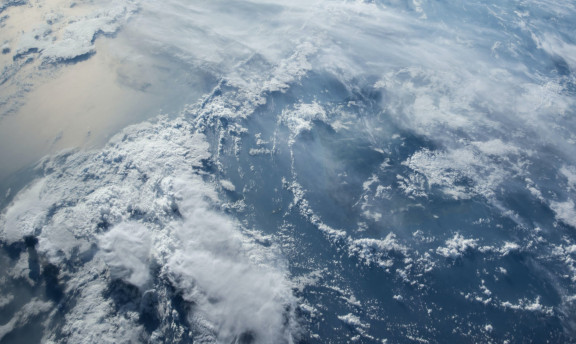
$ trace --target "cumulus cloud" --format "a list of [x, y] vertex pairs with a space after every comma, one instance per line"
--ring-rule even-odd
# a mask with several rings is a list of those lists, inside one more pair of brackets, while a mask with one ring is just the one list
[[468, 239], [464, 238], [461, 234], [457, 233], [453, 237], [445, 241], [446, 246], [440, 247], [437, 248], [436, 253], [445, 257], [454, 259], [462, 256], [468, 251], [476, 248], [478, 239]]
[[166, 270], [170, 279], [183, 293], [185, 299], [197, 305], [197, 311], [189, 315], [192, 321], [198, 323], [208, 323], [215, 333], [215, 337], [221, 342], [231, 342], [243, 335], [250, 335], [259, 343], [284, 342], [291, 341], [290, 327], [286, 327], [286, 312], [295, 306], [288, 281], [280, 268], [266, 264], [266, 252], [249, 241], [240, 231], [239, 225], [229, 218], [210, 209], [210, 207], [194, 189], [194, 185], [181, 182], [179, 186], [179, 195], [182, 199], [181, 208], [185, 221], [175, 229], [178, 240], [177, 248], [168, 260]]
[[37, 181], [20, 192], [16, 197], [12, 205], [6, 209], [3, 215], [3, 229], [0, 233], [1, 240], [11, 243], [21, 240], [22, 237], [35, 234], [35, 229], [43, 223], [42, 219], [45, 214], [49, 201], [44, 200], [46, 195], [43, 189], [44, 185], [43, 181]]
[[141, 224], [134, 222], [124, 222], [115, 226], [109, 231], [99, 237], [99, 244], [102, 256], [110, 268], [112, 277], [122, 279], [129, 283], [142, 288], [148, 284], [150, 277], [149, 271], [150, 267], [151, 234], [149, 230]]
[[321, 121], [327, 120], [326, 113], [322, 106], [316, 103], [312, 103], [310, 104], [299, 104], [292, 110], [284, 111], [281, 116], [281, 121], [291, 130], [293, 137], [297, 136], [301, 132], [312, 129], [312, 122], [316, 120]]
[[[159, 292], [171, 285], [188, 303], [196, 305], [182, 315], [183, 323], [166, 315], [160, 322], [174, 321], [157, 330], [192, 327], [196, 337], [228, 342], [249, 336], [258, 343], [290, 342], [297, 330], [294, 308], [295, 302], [282, 260], [273, 246], [260, 244], [235, 221], [219, 210], [218, 185], [203, 180], [197, 172], [210, 155], [205, 136], [194, 132], [189, 123], [179, 118], [172, 120], [161, 119], [154, 123], [144, 123], [126, 129], [101, 150], [60, 155], [44, 161], [43, 167], [56, 173], [49, 173], [29, 189], [23, 191], [1, 217], [3, 240], [21, 241], [25, 235], [35, 234], [39, 239], [37, 252], [69, 275], [65, 288], [72, 292], [66, 297], [73, 298], [72, 308], [66, 311], [67, 322], [62, 329], [71, 342], [81, 342], [86, 338], [110, 343], [121, 339], [145, 336], [137, 317], [117, 310], [123, 307], [116, 295], [115, 279], [137, 287], [141, 293], [153, 293], [161, 306], [152, 306], [152, 312], [162, 312], [171, 307], [170, 294]], [[68, 262], [75, 259], [83, 268], [71, 272]], [[98, 244], [98, 251], [92, 260], [93, 244]], [[140, 303], [137, 293], [131, 302]], [[56, 335], [47, 331], [45, 338]]]
[[574, 203], [571, 199], [564, 202], [560, 202], [552, 201], [550, 207], [555, 213], [557, 218], [561, 221], [575, 228], [576, 228], [576, 208]]
[[357, 316], [351, 313], [348, 314], [340, 316], [338, 316], [338, 319], [350, 326], [359, 327], [369, 327], [369, 326], [361, 322], [360, 318]]

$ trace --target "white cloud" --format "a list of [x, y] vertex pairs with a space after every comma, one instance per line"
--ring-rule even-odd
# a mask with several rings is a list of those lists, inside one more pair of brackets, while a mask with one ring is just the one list
[[306, 104], [302, 103], [296, 105], [294, 109], [282, 111], [283, 112], [280, 118], [283, 124], [289, 128], [292, 134], [292, 141], [299, 134], [302, 132], [311, 130], [313, 121], [317, 120], [320, 121], [326, 121], [327, 117], [326, 112], [320, 104], [315, 103]]
[[475, 249], [477, 246], [477, 239], [468, 239], [464, 238], [461, 234], [457, 233], [450, 239], [446, 240], [445, 244], [446, 246], [436, 248], [436, 253], [445, 257], [454, 259], [463, 256], [467, 251]]
[[[216, 184], [207, 183], [195, 172], [210, 155], [209, 146], [202, 134], [195, 133], [190, 124], [180, 118], [172, 120], [160, 119], [155, 123], [145, 123], [127, 128], [101, 150], [70, 153], [47, 159], [42, 165], [50, 172], [31, 188], [20, 193], [1, 218], [3, 239], [17, 241], [33, 232], [39, 239], [38, 253], [60, 268], [68, 276], [65, 287], [75, 301], [66, 315], [67, 321], [62, 331], [71, 342], [98, 341], [111, 343], [121, 339], [145, 336], [136, 314], [118, 312], [112, 298], [106, 297], [110, 284], [115, 278], [136, 286], [144, 293], [150, 290], [157, 295], [163, 307], [170, 307], [169, 296], [151, 288], [163, 289], [166, 278], [151, 275], [152, 267], [157, 266], [187, 301], [196, 304], [186, 316], [190, 319], [196, 336], [227, 342], [245, 333], [250, 333], [258, 343], [289, 342], [296, 331], [295, 302], [282, 259], [270, 241], [267, 247], [257, 244], [257, 232], [244, 232], [242, 226], [216, 209], [219, 202]], [[100, 250], [93, 259], [87, 259], [81, 269], [69, 270], [68, 260], [89, 256], [97, 242]], [[53, 334], [46, 332], [45, 339]]]
[[365, 327], [369, 327], [369, 325], [362, 323], [359, 317], [351, 313], [348, 314], [340, 316], [338, 316], [338, 319], [350, 326], [365, 328]]
[[[43, 62], [52, 63], [65, 62], [84, 55], [90, 54], [95, 52], [94, 40], [98, 34], [114, 34], [136, 10], [136, 6], [130, 2], [121, 2], [102, 3], [102, 8], [90, 12], [88, 6], [79, 12], [85, 14], [75, 17], [62, 19], [61, 8], [48, 6], [52, 12], [42, 13], [49, 18], [47, 23], [43, 23], [28, 32], [24, 32], [19, 39], [19, 44], [16, 50], [16, 55], [23, 55], [32, 51], [39, 53]], [[40, 12], [43, 6], [39, 6]]]
[[184, 219], [184, 223], [176, 225], [175, 233], [178, 238], [175, 251], [169, 256], [166, 266], [166, 272], [174, 285], [181, 289], [185, 299], [196, 304], [196, 311], [190, 315], [193, 322], [209, 322], [216, 331], [217, 341], [230, 342], [243, 333], [251, 333], [259, 343], [286, 342], [291, 340], [293, 323], [286, 326], [286, 307], [294, 309], [295, 305], [289, 283], [279, 266], [271, 266], [265, 250], [254, 244], [240, 232], [240, 225], [229, 218], [211, 209], [193, 184], [181, 179], [178, 183], [178, 196], [182, 199], [180, 206]]
[[564, 202], [560, 202], [552, 201], [550, 204], [551, 209], [553, 210], [556, 215], [557, 219], [575, 228], [576, 228], [576, 208], [574, 202], [570, 199]]
[[231, 192], [235, 191], [235, 187], [233, 183], [231, 181], [227, 180], [221, 180], [220, 183], [223, 189], [224, 189]]
[[575, 168], [571, 166], [563, 166], [560, 170], [560, 172], [567, 180], [568, 187], [574, 189], [572, 190], [576, 190], [576, 168]]
[[112, 277], [122, 279], [127, 282], [143, 289], [149, 282], [150, 276], [149, 271], [150, 265], [151, 235], [150, 230], [143, 225], [135, 222], [124, 222], [115, 226], [110, 230], [99, 237], [99, 244], [102, 256], [110, 268]]
[[482, 153], [490, 155], [497, 155], [495, 156], [502, 155], [513, 154], [518, 152], [518, 148], [510, 144], [505, 143], [499, 139], [494, 139], [489, 141], [479, 142], [481, 141], [472, 142], [472, 144], [478, 148]]
[[8, 334], [14, 330], [25, 326], [32, 320], [37, 316], [43, 313], [49, 312], [54, 305], [50, 302], [46, 302], [36, 299], [32, 299], [29, 303], [25, 304], [8, 322], [0, 326], [0, 341]]
[[49, 202], [45, 200], [45, 192], [43, 191], [44, 181], [37, 181], [30, 185], [19, 193], [15, 198], [12, 205], [6, 209], [2, 217], [3, 221], [3, 228], [0, 232], [0, 238], [9, 243], [15, 242], [26, 236], [33, 235], [36, 228], [41, 225]]

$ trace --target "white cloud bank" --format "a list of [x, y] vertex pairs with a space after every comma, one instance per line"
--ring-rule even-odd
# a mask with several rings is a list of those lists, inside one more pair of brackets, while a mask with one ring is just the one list
[[[274, 247], [264, 247], [243, 233], [242, 226], [216, 209], [218, 204], [217, 184], [204, 181], [196, 171], [202, 167], [202, 161], [210, 157], [209, 147], [203, 135], [196, 133], [188, 122], [179, 118], [129, 127], [117, 136], [101, 151], [66, 153], [46, 160], [43, 165], [48, 174], [18, 196], [2, 216], [0, 236], [4, 242], [16, 242], [31, 234], [38, 237], [38, 252], [70, 277], [66, 285], [67, 297], [75, 300], [73, 308], [66, 313], [66, 324], [61, 330], [71, 343], [80, 343], [89, 338], [103, 342], [113, 342], [129, 337], [146, 336], [137, 316], [115, 311], [114, 299], [105, 296], [113, 280], [121, 280], [140, 289], [142, 293], [153, 292], [159, 299], [157, 312], [171, 307], [170, 296], [159, 292], [167, 281], [194, 307], [185, 315], [189, 323], [164, 324], [155, 330], [158, 337], [171, 326], [193, 328], [194, 338], [218, 342], [231, 342], [243, 336], [251, 336], [257, 343], [290, 342], [297, 331], [294, 309], [294, 299], [284, 266]], [[93, 259], [82, 260], [93, 248], [96, 243], [100, 249]], [[83, 266], [77, 270], [69, 270], [71, 260]], [[50, 338], [57, 335], [48, 331], [43, 338]], [[121, 332], [114, 323], [123, 323]]]

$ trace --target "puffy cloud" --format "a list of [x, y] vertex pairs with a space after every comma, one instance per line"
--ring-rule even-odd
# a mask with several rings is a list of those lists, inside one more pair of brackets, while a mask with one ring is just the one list
[[457, 233], [453, 237], [445, 242], [446, 246], [437, 248], [436, 253], [447, 258], [457, 258], [462, 256], [468, 251], [476, 248], [478, 239], [468, 239], [464, 238], [461, 234]]
[[150, 277], [149, 271], [150, 267], [151, 234], [149, 230], [141, 224], [134, 222], [124, 222], [115, 226], [109, 231], [99, 237], [99, 244], [102, 256], [110, 268], [112, 277], [121, 279], [138, 287], [143, 288], [148, 284]]

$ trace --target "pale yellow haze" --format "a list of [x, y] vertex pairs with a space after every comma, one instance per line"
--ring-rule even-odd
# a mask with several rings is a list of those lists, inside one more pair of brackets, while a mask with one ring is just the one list
[[[14, 111], [0, 118], [0, 180], [34, 163], [46, 155], [67, 148], [79, 147], [84, 149], [103, 145], [113, 134], [129, 124], [138, 122], [167, 110], [176, 111], [188, 101], [192, 101], [200, 95], [191, 89], [202, 80], [173, 80], [175, 67], [149, 55], [145, 56], [129, 46], [130, 37], [120, 34], [116, 38], [98, 37], [95, 44], [96, 54], [74, 63], [57, 66], [42, 66], [38, 59], [20, 69], [15, 77], [0, 86], [0, 97], [4, 98], [18, 93], [23, 85], [28, 85], [29, 91], [12, 98], [12, 106], [15, 98], [20, 105], [14, 107]], [[92, 4], [81, 4], [71, 8], [68, 1], [48, 0], [41, 3], [8, 8], [2, 15], [9, 15], [0, 31], [0, 45], [7, 44], [11, 49], [10, 53], [0, 55], [0, 70], [13, 63], [13, 56], [23, 33], [28, 32], [43, 21], [51, 11], [66, 12], [90, 12]]]

